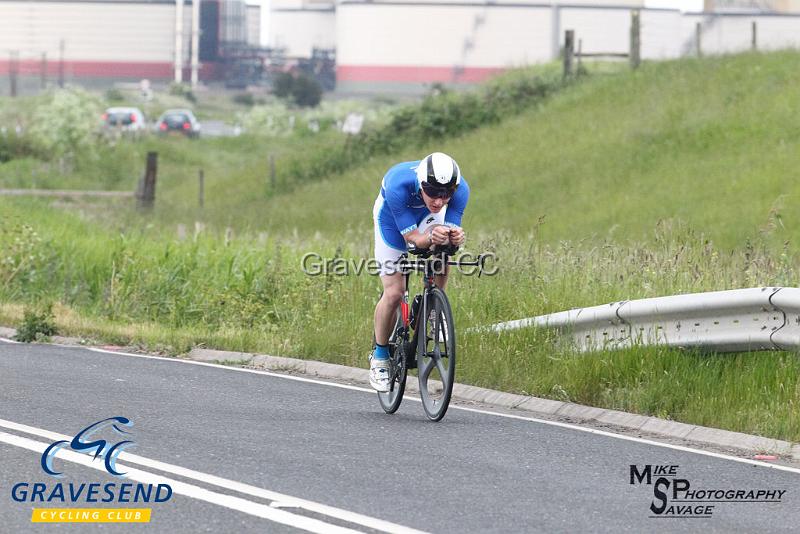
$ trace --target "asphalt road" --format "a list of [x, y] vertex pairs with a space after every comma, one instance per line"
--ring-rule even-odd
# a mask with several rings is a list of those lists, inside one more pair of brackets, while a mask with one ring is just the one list
[[[0, 531], [36, 531], [31, 521], [31, 508], [86, 505], [15, 502], [11, 490], [17, 483], [122, 483], [102, 469], [102, 460], [74, 453], [85, 465], [58, 455], [53, 463], [66, 473], [61, 480], [46, 475], [40, 466], [41, 450], [60, 437], [67, 440], [92, 423], [115, 415], [132, 419], [131, 437], [137, 445], [119, 460], [133, 478], [168, 477], [176, 491], [168, 502], [153, 503], [150, 525], [91, 525], [109, 531], [136, 529], [177, 532], [238, 532], [333, 531], [338, 527], [365, 532], [418, 530], [432, 532], [636, 532], [656, 530], [670, 532], [794, 532], [800, 522], [800, 471], [776, 469], [719, 457], [516, 418], [452, 408], [440, 424], [427, 421], [418, 402], [407, 400], [395, 416], [382, 413], [375, 394], [360, 388], [299, 380], [267, 374], [163, 359], [103, 354], [80, 348], [0, 343]], [[651, 485], [631, 483], [631, 465], [673, 465], [676, 473], [660, 482], [689, 484], [692, 490], [732, 490], [732, 494], [712, 500], [730, 501], [737, 489], [743, 497], [750, 490], [784, 491], [770, 502], [674, 502], [670, 493], [667, 506], [713, 506], [709, 517], [671, 517], [669, 508], [659, 515], [650, 510], [650, 503], [663, 504]], [[84, 531], [87, 525], [58, 524], [58, 529]], [[102, 435], [110, 441], [122, 439], [107, 429]]]

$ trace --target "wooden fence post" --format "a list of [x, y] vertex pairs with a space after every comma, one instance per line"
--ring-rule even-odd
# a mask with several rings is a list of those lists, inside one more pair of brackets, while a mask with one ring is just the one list
[[695, 36], [696, 40], [696, 47], [697, 57], [702, 57], [702, 49], [701, 42], [702, 30], [701, 23], [697, 21], [696, 26]]
[[141, 185], [137, 194], [138, 206], [141, 208], [152, 208], [154, 204], [157, 173], [157, 152], [148, 152], [147, 156], [145, 173], [142, 179]]
[[200, 169], [198, 174], [199, 184], [198, 198], [199, 206], [202, 209], [204, 206], [204, 173], [203, 169]]
[[582, 39], [578, 39], [577, 55], [576, 53], [577, 61], [577, 67], [576, 72], [580, 74], [582, 70]]
[[270, 153], [269, 158], [269, 175], [270, 185], [273, 192], [276, 186], [276, 172], [275, 155]]
[[641, 47], [640, 24], [640, 10], [631, 10], [631, 17], [630, 42], [630, 65], [632, 69], [636, 69], [639, 67], [641, 60]]
[[565, 33], [564, 60], [564, 71], [563, 76], [566, 78], [571, 76], [573, 72], [572, 68], [574, 55], [574, 30], [566, 30]]
[[755, 51], [757, 50], [757, 23], [756, 21], [752, 21], [752, 25], [751, 46], [752, 50]]

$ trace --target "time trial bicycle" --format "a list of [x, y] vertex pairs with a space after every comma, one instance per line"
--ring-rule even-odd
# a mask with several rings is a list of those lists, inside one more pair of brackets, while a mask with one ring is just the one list
[[[409, 260], [405, 254], [398, 263], [399, 271], [405, 276], [405, 290], [400, 304], [395, 312], [394, 325], [389, 335], [390, 367], [390, 388], [388, 392], [378, 392], [379, 401], [384, 411], [389, 414], [396, 412], [403, 399], [409, 369], [417, 369], [420, 396], [425, 414], [431, 421], [438, 421], [443, 418], [448, 408], [455, 380], [456, 354], [455, 327], [451, 307], [444, 290], [436, 285], [435, 276], [446, 272], [447, 266], [479, 266], [478, 276], [482, 273], [486, 256], [478, 255], [475, 261], [455, 261], [451, 259], [459, 247], [449, 246], [429, 249], [410, 248], [409, 253], [416, 256], [416, 260]], [[412, 272], [423, 273], [423, 289], [409, 305], [409, 279]]]

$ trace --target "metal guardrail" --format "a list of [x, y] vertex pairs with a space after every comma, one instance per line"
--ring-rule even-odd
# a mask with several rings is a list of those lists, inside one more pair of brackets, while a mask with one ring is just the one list
[[487, 329], [498, 332], [527, 327], [553, 328], [572, 337], [577, 348], [582, 351], [619, 349], [639, 345], [661, 345], [699, 349], [717, 352], [731, 352], [769, 350], [797, 350], [800, 346], [800, 289], [783, 287], [763, 287], [681, 295], [609, 303], [605, 305], [576, 309], [492, 325]]

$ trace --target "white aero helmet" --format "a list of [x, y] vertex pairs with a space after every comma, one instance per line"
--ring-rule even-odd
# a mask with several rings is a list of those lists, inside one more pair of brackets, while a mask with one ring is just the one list
[[417, 180], [426, 193], [432, 196], [442, 196], [434, 193], [452, 193], [460, 183], [461, 179], [461, 175], [459, 167], [453, 158], [441, 152], [435, 152], [422, 159], [416, 169]]

